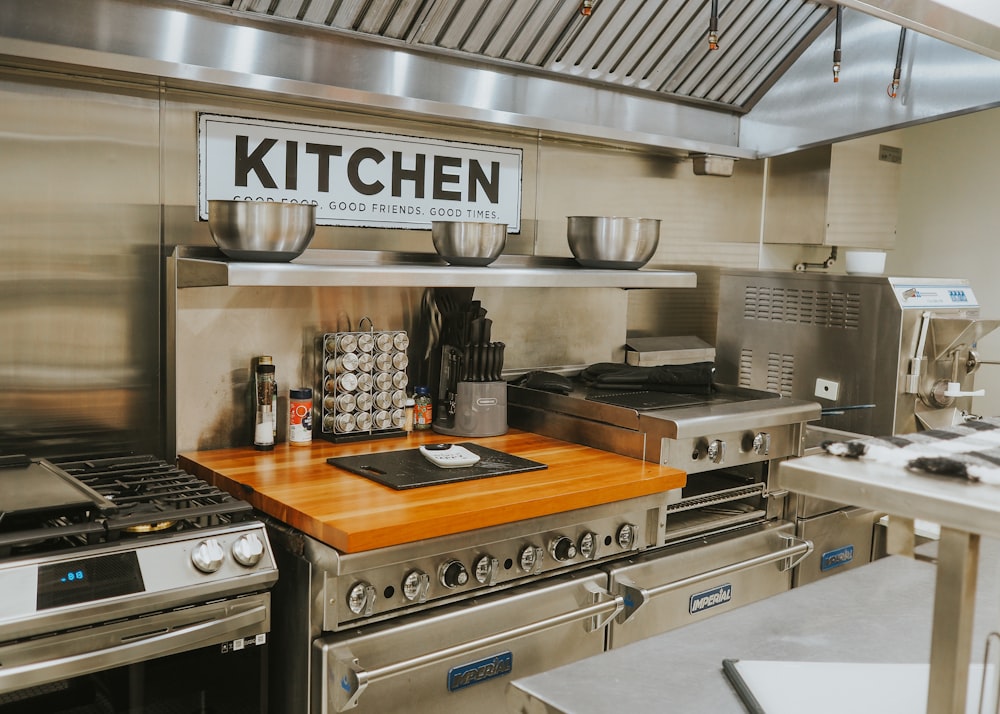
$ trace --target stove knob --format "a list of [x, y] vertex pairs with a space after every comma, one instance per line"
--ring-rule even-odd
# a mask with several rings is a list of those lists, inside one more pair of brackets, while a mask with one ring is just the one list
[[425, 602], [427, 598], [430, 580], [428, 575], [422, 571], [418, 570], [413, 570], [406, 574], [402, 583], [402, 592], [406, 600], [411, 601]]
[[453, 560], [443, 565], [440, 569], [440, 582], [446, 587], [452, 589], [466, 584], [468, 580], [468, 573], [464, 566], [458, 560]]
[[579, 539], [577, 547], [578, 551], [583, 558], [588, 560], [596, 557], [598, 545], [598, 537], [596, 533], [587, 531]]
[[633, 524], [626, 523], [620, 526], [616, 534], [616, 541], [619, 547], [624, 550], [630, 550], [635, 547], [637, 536], [637, 527]]
[[725, 457], [726, 445], [724, 441], [716, 439], [709, 443], [707, 451], [707, 456], [710, 461], [717, 464], [722, 463]]
[[769, 433], [759, 432], [754, 435], [752, 443], [752, 450], [759, 455], [768, 455], [771, 443], [771, 438]]
[[252, 567], [259, 563], [262, 558], [264, 551], [264, 546], [262, 541], [256, 533], [249, 533], [240, 536], [232, 546], [232, 554], [235, 560], [241, 565], [248, 567]]
[[543, 554], [543, 549], [530, 545], [524, 547], [520, 552], [518, 558], [518, 563], [522, 571], [529, 573], [540, 572], [542, 564]]
[[219, 542], [215, 538], [211, 538], [202, 541], [197, 544], [192, 552], [191, 557], [192, 562], [198, 570], [207, 573], [213, 573], [219, 570], [223, 563], [225, 557], [225, 553]]
[[351, 586], [348, 592], [347, 599], [347, 604], [352, 613], [359, 615], [363, 614], [367, 616], [372, 614], [375, 600], [375, 590], [372, 585], [364, 581], [360, 581]]
[[554, 559], [558, 561], [563, 562], [573, 559], [577, 553], [577, 548], [571, 539], [564, 536], [560, 536], [550, 543], [550, 552]]
[[482, 555], [473, 562], [473, 573], [476, 581], [482, 584], [491, 586], [495, 584], [499, 565], [498, 559], [492, 557], [488, 555]]

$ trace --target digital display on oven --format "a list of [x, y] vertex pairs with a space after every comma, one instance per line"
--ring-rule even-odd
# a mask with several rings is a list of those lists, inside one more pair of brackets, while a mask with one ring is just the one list
[[42, 610], [74, 604], [89, 602], [143, 591], [144, 587], [136, 553], [130, 551], [122, 553], [38, 566], [37, 609]]

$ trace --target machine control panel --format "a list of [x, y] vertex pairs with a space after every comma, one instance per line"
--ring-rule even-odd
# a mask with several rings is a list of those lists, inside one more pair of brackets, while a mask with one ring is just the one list
[[681, 496], [669, 492], [631, 500], [625, 509], [618, 503], [540, 518], [535, 533], [513, 533], [503, 525], [434, 539], [441, 546], [436, 550], [425, 548], [430, 541], [421, 541], [419, 554], [413, 557], [416, 544], [405, 544], [385, 549], [341, 556], [340, 573], [325, 573], [327, 593], [323, 627], [333, 630], [357, 625], [360, 620], [376, 621], [390, 617], [401, 611], [418, 609], [463, 596], [468, 592], [513, 586], [551, 572], [589, 567], [597, 560], [626, 555], [662, 543], [665, 538], [665, 507]]

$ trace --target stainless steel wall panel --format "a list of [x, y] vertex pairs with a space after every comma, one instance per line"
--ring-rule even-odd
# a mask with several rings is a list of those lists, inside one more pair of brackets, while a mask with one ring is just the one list
[[160, 307], [158, 92], [155, 87], [78, 81], [42, 74], [0, 71], [0, 155], [0, 335], [0, 436], [18, 441], [5, 447], [48, 454], [86, 443], [94, 451], [107, 448], [161, 452], [163, 428], [159, 385]]

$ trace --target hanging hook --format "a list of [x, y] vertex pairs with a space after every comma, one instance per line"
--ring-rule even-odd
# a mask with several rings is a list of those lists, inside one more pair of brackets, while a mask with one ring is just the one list
[[709, 28], [708, 40], [709, 50], [714, 51], [719, 49], [718, 40], [718, 0], [712, 0], [711, 4]]
[[838, 4], [836, 12], [835, 37], [835, 46], [833, 54], [833, 83], [839, 82], [839, 77], [841, 66], [841, 60], [842, 52], [841, 48], [842, 26], [842, 19], [843, 7]]
[[900, 83], [902, 60], [905, 42], [906, 28], [901, 28], [900, 33], [895, 67], [892, 81], [887, 89], [887, 93], [890, 98], [896, 98], [898, 88]]

